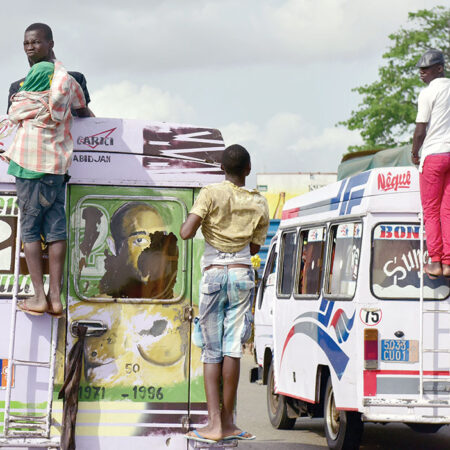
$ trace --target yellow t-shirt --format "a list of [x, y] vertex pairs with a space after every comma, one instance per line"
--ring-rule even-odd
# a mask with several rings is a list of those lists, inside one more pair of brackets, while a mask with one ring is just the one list
[[239, 187], [228, 181], [209, 185], [202, 188], [190, 212], [202, 218], [202, 232], [206, 241], [219, 251], [233, 253], [241, 250], [251, 242], [260, 245], [264, 244], [269, 224], [269, 213], [267, 201], [258, 191]]

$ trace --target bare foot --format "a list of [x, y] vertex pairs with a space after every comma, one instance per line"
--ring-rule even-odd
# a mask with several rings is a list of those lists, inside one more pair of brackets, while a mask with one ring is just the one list
[[450, 265], [444, 263], [442, 264], [443, 276], [445, 276], [443, 277], [450, 278]]
[[34, 315], [41, 315], [46, 312], [48, 308], [47, 303], [45, 299], [41, 299], [35, 296], [32, 297], [25, 300], [22, 300], [17, 303], [19, 309], [29, 314]]
[[442, 269], [441, 262], [437, 261], [438, 262], [431, 262], [425, 265], [425, 271], [430, 279], [435, 279], [442, 275]]
[[238, 434], [242, 432], [236, 425], [232, 424], [231, 425], [225, 426], [223, 427], [222, 438]]
[[[221, 440], [222, 436], [222, 430], [219, 428], [214, 428], [208, 424], [208, 425], [202, 428], [199, 428], [196, 430], [201, 437], [215, 441]], [[192, 430], [186, 435], [188, 436], [197, 437]]]
[[48, 307], [47, 312], [51, 315], [57, 318], [58, 318], [62, 317], [63, 313], [63, 306], [60, 299], [60, 296], [53, 296], [49, 293], [46, 298], [46, 302]]
[[240, 440], [253, 440], [257, 437], [250, 433], [242, 430], [236, 427], [234, 431], [228, 433], [224, 433], [222, 439], [227, 440], [237, 439]]

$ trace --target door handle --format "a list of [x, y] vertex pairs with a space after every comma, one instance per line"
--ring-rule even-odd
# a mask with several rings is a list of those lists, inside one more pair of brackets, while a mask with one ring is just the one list
[[87, 327], [86, 337], [98, 337], [104, 334], [109, 328], [101, 321], [85, 320], [76, 320], [71, 323], [70, 327], [70, 331], [73, 337], [79, 337], [79, 326]]

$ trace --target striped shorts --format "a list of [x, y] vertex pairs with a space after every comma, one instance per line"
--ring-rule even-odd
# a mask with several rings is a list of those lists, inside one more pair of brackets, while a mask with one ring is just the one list
[[249, 268], [212, 268], [204, 272], [200, 287], [199, 319], [202, 341], [202, 363], [221, 363], [224, 356], [238, 358], [242, 357], [241, 344], [247, 340], [251, 333], [251, 307], [255, 283], [253, 269]]

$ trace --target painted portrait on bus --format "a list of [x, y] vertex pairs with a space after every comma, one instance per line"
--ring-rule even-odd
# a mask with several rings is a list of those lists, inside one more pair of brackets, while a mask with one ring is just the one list
[[[186, 214], [185, 200], [171, 195], [159, 196], [143, 189], [134, 189], [135, 197], [125, 194], [111, 195], [105, 187], [105, 193], [98, 192], [94, 195], [85, 195], [84, 189], [80, 189], [80, 199], [73, 210], [74, 224], [72, 252], [74, 273], [72, 280], [73, 291], [70, 300], [70, 320], [102, 322], [107, 330], [103, 335], [90, 337], [86, 340], [84, 352], [84, 376], [82, 382], [118, 391], [115, 395], [129, 395], [129, 386], [158, 386], [165, 397], [170, 398], [173, 389], [186, 390], [189, 377], [190, 335], [190, 323], [184, 316], [185, 305], [190, 303], [187, 276], [187, 246], [178, 237], [179, 227]], [[201, 372], [200, 364], [190, 374], [196, 376]]]
[[109, 249], [105, 253], [105, 273], [99, 284], [99, 292], [113, 297], [128, 298], [147, 298], [156, 299], [173, 297], [173, 288], [176, 280], [178, 261], [178, 255], [177, 238], [173, 232], [167, 233], [161, 216], [155, 208], [143, 202], [128, 202], [115, 211], [110, 221], [110, 231], [111, 235], [108, 239]]

